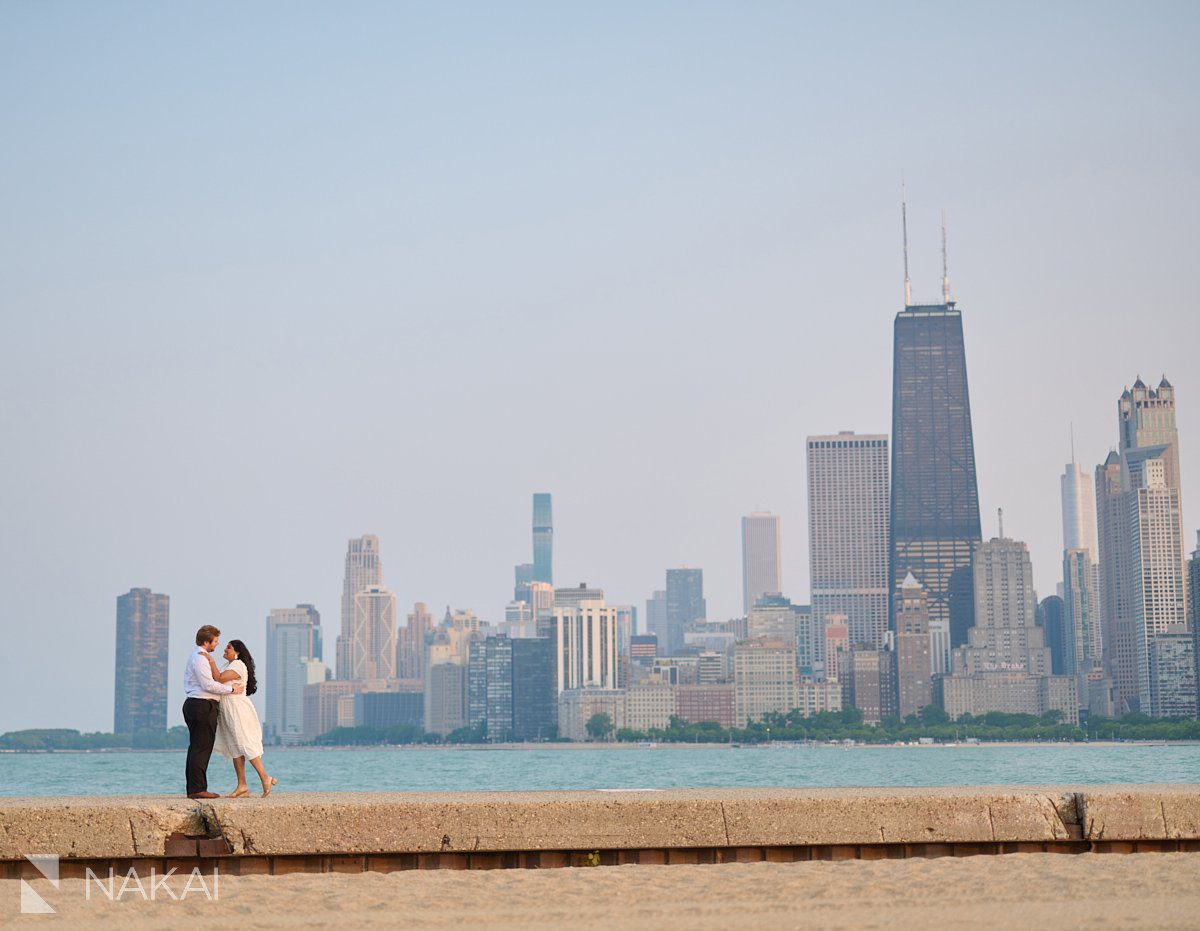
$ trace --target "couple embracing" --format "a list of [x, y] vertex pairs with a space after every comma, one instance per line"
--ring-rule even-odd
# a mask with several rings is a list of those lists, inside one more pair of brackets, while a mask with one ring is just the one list
[[185, 698], [183, 716], [189, 732], [189, 745], [186, 762], [187, 797], [195, 799], [209, 799], [219, 797], [207, 789], [207, 767], [213, 750], [232, 761], [238, 783], [230, 798], [249, 795], [245, 770], [247, 758], [260, 777], [265, 798], [278, 781], [268, 774], [262, 764], [262, 729], [255, 709], [249, 698], [257, 689], [253, 659], [241, 640], [230, 640], [222, 654], [227, 663], [224, 670], [219, 670], [212, 655], [219, 643], [220, 631], [212, 625], [204, 625], [196, 633], [196, 650], [189, 658], [185, 673]]

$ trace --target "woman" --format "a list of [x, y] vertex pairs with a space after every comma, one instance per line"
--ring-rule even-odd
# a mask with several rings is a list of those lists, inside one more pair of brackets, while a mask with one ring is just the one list
[[261, 759], [263, 749], [261, 724], [249, 696], [256, 691], [255, 665], [252, 657], [242, 641], [234, 639], [227, 643], [223, 654], [228, 666], [220, 672], [210, 654], [205, 653], [212, 665], [214, 679], [223, 682], [241, 681], [245, 694], [222, 695], [218, 715], [218, 723], [214, 750], [233, 762], [238, 786], [229, 798], [248, 796], [245, 765], [248, 758], [261, 780], [264, 798], [278, 782], [265, 771]]

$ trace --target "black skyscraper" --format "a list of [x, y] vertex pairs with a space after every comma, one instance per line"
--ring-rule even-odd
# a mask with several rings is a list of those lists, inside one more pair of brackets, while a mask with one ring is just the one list
[[949, 299], [942, 305], [909, 305], [895, 318], [890, 543], [892, 597], [910, 571], [927, 591], [931, 627], [947, 623], [952, 647], [965, 643], [974, 615], [971, 563], [973, 548], [982, 540], [961, 313]]

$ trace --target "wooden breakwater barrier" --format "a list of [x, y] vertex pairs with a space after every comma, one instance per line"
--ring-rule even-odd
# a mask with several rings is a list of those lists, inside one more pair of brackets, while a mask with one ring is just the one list
[[216, 868], [230, 874], [424, 869], [532, 868], [621, 864], [707, 863], [991, 854], [1026, 852], [1092, 853], [1200, 850], [1200, 785], [1126, 786], [797, 789], [698, 789], [473, 793], [278, 793], [269, 797], [197, 801], [159, 796], [57, 797], [0, 797], [0, 878], [33, 878], [36, 874], [27, 854], [57, 854], [63, 878], [130, 870]]

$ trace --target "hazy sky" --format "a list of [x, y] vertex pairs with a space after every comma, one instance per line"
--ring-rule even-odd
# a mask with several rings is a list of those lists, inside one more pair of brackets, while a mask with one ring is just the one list
[[902, 301], [898, 187], [908, 179], [914, 298], [939, 297], [938, 209], [948, 210], [953, 291], [963, 309], [985, 537], [1003, 505], [1008, 534], [1030, 542], [1041, 595], [1061, 577], [1059, 487], [1073, 421], [1079, 458], [1090, 468], [1116, 442], [1116, 400], [1126, 383], [1168, 375], [1178, 388], [1188, 549], [1200, 524], [1200, 374], [1195, 284], [1200, 243], [1200, 7], [1193, 3], [802, 4], [798, 3], [90, 4], [24, 1], [0, 6], [0, 390], [0, 600], [8, 661], [0, 689], [0, 730], [41, 725], [111, 730], [115, 596], [138, 585], [172, 596], [171, 723], [179, 721], [181, 666], [196, 627], [209, 621], [260, 649], [268, 608], [315, 602], [333, 654], [346, 538], [379, 534], [386, 581], [403, 604], [455, 605], [501, 621], [515, 563], [530, 559], [530, 493], [554, 493], [556, 583], [587, 582], [640, 609], [669, 566], [702, 566], [711, 618], [741, 611], [739, 516], [759, 508], [782, 514], [785, 593], [808, 602], [804, 437], [818, 432], [890, 430], [892, 320]]

